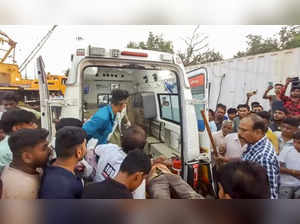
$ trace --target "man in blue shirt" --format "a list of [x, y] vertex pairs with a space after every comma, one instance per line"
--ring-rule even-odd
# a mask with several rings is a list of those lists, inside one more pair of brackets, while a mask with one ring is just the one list
[[271, 142], [267, 139], [265, 135], [266, 131], [266, 127], [262, 118], [261, 118], [255, 114], [251, 114], [241, 120], [238, 133], [241, 139], [243, 139], [248, 145], [247, 149], [242, 156], [242, 160], [247, 161], [254, 162], [259, 164], [266, 169], [269, 181], [271, 194], [271, 199], [277, 199], [279, 190], [279, 164], [278, 159], [273, 146]]
[[81, 197], [83, 190], [83, 183], [80, 177], [75, 174], [75, 168], [78, 162], [82, 160], [86, 154], [86, 134], [83, 129], [78, 127], [67, 126], [57, 131], [56, 136], [55, 147], [57, 155], [55, 162], [45, 168], [41, 182], [39, 194], [39, 198], [46, 199], [77, 199]]
[[98, 140], [98, 144], [105, 144], [107, 143], [107, 139], [110, 133], [112, 132], [114, 124], [116, 114], [122, 112], [122, 111], [126, 106], [128, 97], [129, 97], [128, 91], [119, 89], [115, 89], [110, 93], [112, 93], [111, 104], [100, 108], [84, 125], [83, 128], [86, 132], [88, 136], [88, 139], [93, 138], [97, 139]]

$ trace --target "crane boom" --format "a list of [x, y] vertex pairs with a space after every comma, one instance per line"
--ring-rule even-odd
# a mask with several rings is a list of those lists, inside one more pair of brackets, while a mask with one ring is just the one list
[[44, 45], [51, 35], [54, 30], [57, 26], [58, 25], [54, 25], [42, 39], [37, 45], [31, 52], [20, 66], [20, 71], [21, 73], [32, 60], [39, 51]]
[[[1, 63], [3, 63], [8, 57], [12, 51], [13, 50], [14, 50], [16, 46], [16, 42], [11, 39], [8, 35], [0, 30], [0, 35], [1, 35], [7, 38], [8, 39], [5, 39], [1, 37], [0, 38], [0, 42], [6, 42], [10, 47], [11, 48], [7, 50], [5, 54], [0, 60]], [[14, 59], [13, 57], [13, 62], [15, 62]]]

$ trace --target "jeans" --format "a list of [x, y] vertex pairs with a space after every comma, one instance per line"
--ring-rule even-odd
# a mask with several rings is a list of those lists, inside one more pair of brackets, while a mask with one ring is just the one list
[[180, 176], [174, 174], [164, 173], [157, 177], [156, 177], [150, 181], [147, 187], [148, 192], [151, 198], [156, 199], [171, 199], [171, 190], [173, 190], [178, 197], [178, 198], [183, 199], [204, 199], [201, 195], [194, 191], [191, 186], [186, 183]]

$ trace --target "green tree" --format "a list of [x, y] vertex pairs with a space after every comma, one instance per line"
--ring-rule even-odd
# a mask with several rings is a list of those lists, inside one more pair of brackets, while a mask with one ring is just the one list
[[223, 60], [223, 57], [220, 52], [218, 52], [214, 50], [208, 50], [208, 51], [198, 55], [197, 62], [197, 64], [203, 64], [213, 62], [219, 61]]
[[174, 53], [172, 41], [167, 41], [163, 39], [163, 35], [156, 35], [151, 32], [150, 31], [146, 42], [143, 41], [138, 43], [132, 41], [127, 44], [127, 48], [142, 49], [150, 50], [159, 51], [170, 53]]
[[280, 43], [280, 49], [288, 49], [293, 48], [300, 47], [300, 26], [292, 25], [288, 26], [285, 26], [281, 29], [279, 33]]
[[260, 54], [269, 52], [281, 50], [279, 48], [278, 40], [275, 38], [270, 38], [264, 39], [261, 37], [263, 36], [250, 34], [246, 36], [247, 40], [247, 43], [248, 47], [245, 52], [241, 51], [240, 51], [235, 55], [234, 56], [235, 58], [252, 55]]
[[273, 37], [265, 39], [261, 37], [263, 36], [258, 35], [254, 35], [250, 34], [246, 36], [247, 40], [247, 44], [248, 46], [246, 50], [247, 51], [240, 51], [235, 55], [234, 56], [235, 58], [252, 55], [270, 52], [287, 49], [293, 48], [300, 47], [300, 29], [299, 31], [300, 26], [293, 25], [289, 25], [281, 28], [281, 30], [276, 34]]

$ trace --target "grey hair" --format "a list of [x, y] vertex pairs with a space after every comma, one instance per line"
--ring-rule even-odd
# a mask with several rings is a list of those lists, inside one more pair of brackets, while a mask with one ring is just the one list
[[222, 123], [222, 128], [226, 125], [230, 123], [231, 123], [231, 124], [233, 128], [234, 123], [233, 125], [233, 121], [229, 120], [224, 120]]

